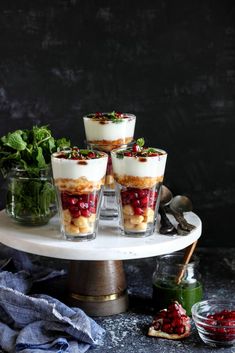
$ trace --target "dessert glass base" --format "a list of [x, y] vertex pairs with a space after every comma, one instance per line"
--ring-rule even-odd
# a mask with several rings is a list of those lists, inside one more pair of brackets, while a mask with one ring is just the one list
[[77, 236], [67, 234], [66, 235], [62, 229], [61, 230], [61, 231], [64, 235], [65, 239], [69, 241], [85, 241], [92, 240], [96, 238], [96, 234], [95, 232], [91, 234], [91, 233]]
[[144, 237], [149, 236], [153, 234], [155, 230], [157, 221], [157, 215], [159, 204], [160, 196], [160, 183], [156, 184], [151, 188], [142, 188], [144, 189], [123, 186], [117, 183], [116, 188], [116, 195], [118, 204], [120, 228], [121, 234], [125, 236], [132, 237]]
[[61, 192], [57, 190], [58, 199], [61, 223], [61, 232], [63, 236], [66, 240], [74, 241], [78, 241], [91, 240], [95, 238], [97, 233], [102, 193], [101, 190], [95, 190], [89, 193], [79, 194], [75, 193], [71, 194], [65, 191]]

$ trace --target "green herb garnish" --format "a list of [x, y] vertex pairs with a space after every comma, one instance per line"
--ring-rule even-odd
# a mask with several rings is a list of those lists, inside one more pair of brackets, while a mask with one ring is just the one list
[[67, 151], [61, 153], [63, 154], [58, 156], [60, 158], [61, 158], [77, 160], [94, 159], [100, 158], [104, 155], [102, 153], [87, 149], [80, 149], [76, 147], [74, 147], [71, 149]]
[[88, 114], [87, 116], [90, 118], [97, 120], [102, 120], [100, 121], [108, 120], [112, 121], [114, 123], [122, 123], [124, 120], [124, 115], [122, 113], [113, 111], [112, 112], [104, 113], [98, 112], [94, 114]]
[[23, 169], [30, 174], [37, 175], [40, 169], [48, 167], [50, 163], [52, 153], [70, 146], [70, 141], [64, 138], [58, 139], [56, 140], [47, 126], [35, 126], [30, 130], [17, 130], [13, 132], [10, 132], [6, 135], [0, 138], [0, 170], [4, 177], [11, 169], [16, 166]]
[[162, 152], [154, 148], [150, 147], [144, 147], [145, 142], [144, 138], [140, 138], [136, 140], [136, 141], [132, 146], [124, 150], [117, 151], [116, 156], [117, 158], [122, 159], [126, 156], [127, 157], [154, 157], [162, 154]]
[[39, 224], [46, 223], [52, 215], [52, 205], [55, 201], [55, 192], [51, 180], [50, 165], [52, 153], [63, 149], [70, 146], [70, 141], [64, 138], [58, 139], [54, 138], [48, 126], [35, 126], [30, 130], [17, 130], [6, 135], [0, 138], [0, 171], [5, 178], [9, 175], [9, 180], [7, 194], [7, 201], [6, 208], [8, 213], [14, 218], [23, 222], [27, 219], [29, 224]]
[[123, 122], [124, 119], [121, 118], [121, 113], [117, 113], [114, 111], [110, 113], [110, 116], [113, 123], [119, 123]]
[[125, 152], [121, 151], [116, 153], [116, 157], [119, 159], [123, 159], [124, 157], [124, 153]]
[[139, 147], [143, 147], [145, 143], [145, 142], [144, 138], [138, 138], [136, 142]]

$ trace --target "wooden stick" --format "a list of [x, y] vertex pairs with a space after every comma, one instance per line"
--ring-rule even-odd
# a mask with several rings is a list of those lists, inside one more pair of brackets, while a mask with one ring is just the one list
[[176, 284], [179, 285], [184, 275], [185, 271], [185, 266], [189, 263], [194, 251], [197, 244], [197, 241], [191, 244], [191, 245], [186, 248], [184, 256], [182, 263], [182, 267], [179, 272], [176, 278]]

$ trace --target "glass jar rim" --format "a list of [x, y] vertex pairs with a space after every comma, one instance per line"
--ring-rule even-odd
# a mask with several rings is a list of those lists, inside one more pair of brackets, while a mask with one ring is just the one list
[[[17, 165], [14, 166], [10, 169], [13, 171], [26, 172], [30, 172], [30, 169], [25, 169], [23, 166]], [[51, 162], [49, 163], [44, 167], [40, 168], [41, 167], [34, 167], [33, 170], [42, 171], [46, 170], [44, 171], [46, 171], [50, 169], [51, 167]]]
[[[189, 263], [188, 264], [184, 264], [183, 261], [184, 252], [183, 251], [179, 251], [181, 252], [178, 252], [162, 255], [159, 256], [156, 261], [158, 265], [161, 262], [165, 262], [166, 265], [173, 265], [183, 267], [181, 266], [190, 267], [196, 266], [198, 265], [200, 261], [198, 256], [195, 254], [193, 254], [191, 259]], [[172, 262], [172, 259], [179, 259], [179, 261], [177, 262]]]

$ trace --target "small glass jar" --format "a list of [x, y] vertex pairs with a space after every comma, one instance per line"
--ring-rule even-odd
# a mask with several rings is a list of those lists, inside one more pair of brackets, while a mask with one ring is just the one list
[[157, 260], [156, 268], [152, 278], [153, 290], [153, 305], [155, 310], [160, 310], [167, 307], [171, 301], [176, 300], [181, 304], [186, 311], [188, 315], [191, 315], [191, 308], [193, 304], [201, 300], [203, 295], [201, 280], [201, 276], [198, 270], [199, 260], [197, 256], [193, 255], [191, 262], [187, 265], [183, 265], [182, 262], [184, 254], [182, 251], [170, 254], [160, 256]]
[[55, 215], [57, 211], [56, 204], [55, 191], [52, 179], [51, 167], [43, 169], [37, 169], [29, 172], [23, 169], [17, 167], [11, 170], [8, 175], [7, 182], [6, 205], [6, 212], [11, 218], [20, 223], [31, 226], [38, 226], [47, 224], [51, 217]]

